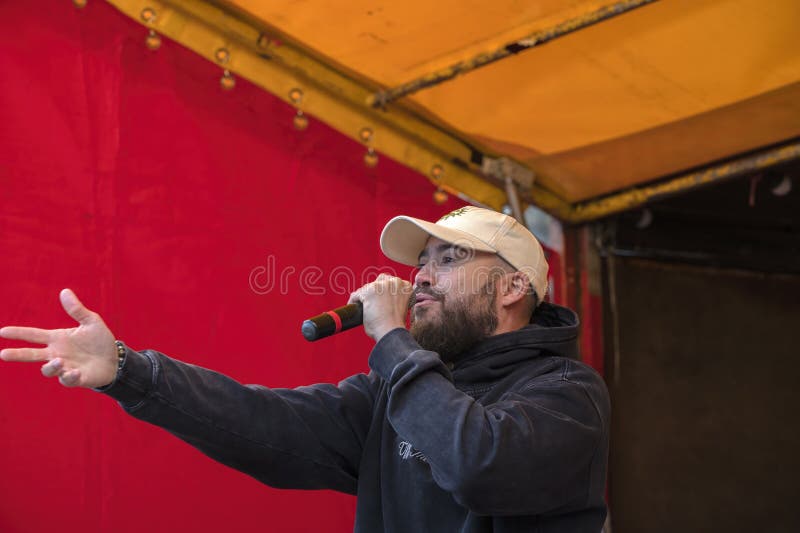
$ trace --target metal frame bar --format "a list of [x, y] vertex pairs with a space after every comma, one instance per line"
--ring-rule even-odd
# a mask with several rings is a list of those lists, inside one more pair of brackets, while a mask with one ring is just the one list
[[771, 167], [800, 159], [800, 139], [795, 139], [786, 144], [734, 159], [648, 185], [636, 187], [602, 198], [573, 205], [565, 212], [555, 214], [567, 222], [576, 223], [587, 222], [631, 209], [693, 189], [733, 179], [754, 171], [765, 170]]
[[373, 106], [383, 108], [389, 103], [424, 89], [432, 87], [453, 79], [458, 76], [488, 65], [500, 60], [595, 24], [615, 17], [657, 0], [625, 0], [602, 7], [596, 10], [567, 20], [550, 27], [539, 30], [489, 53], [481, 53], [467, 60], [461, 61], [442, 69], [422, 76], [391, 89], [378, 91], [368, 99], [368, 103]]

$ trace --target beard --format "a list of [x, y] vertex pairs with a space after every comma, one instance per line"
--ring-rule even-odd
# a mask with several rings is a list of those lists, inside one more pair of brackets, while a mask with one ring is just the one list
[[478, 292], [466, 299], [455, 299], [451, 301], [444, 295], [435, 293], [427, 289], [418, 290], [415, 294], [423, 292], [432, 296], [440, 303], [440, 315], [436, 316], [432, 313], [433, 309], [424, 308], [417, 311], [412, 308], [410, 332], [423, 349], [436, 352], [445, 363], [455, 362], [463, 353], [491, 335], [497, 329], [498, 319], [495, 308], [496, 292], [492, 284], [486, 283]]

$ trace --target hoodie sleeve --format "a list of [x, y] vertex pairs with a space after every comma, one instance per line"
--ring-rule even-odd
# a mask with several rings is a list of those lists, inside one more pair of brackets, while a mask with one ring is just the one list
[[293, 389], [272, 389], [255, 385], [243, 385], [224, 375], [172, 359], [158, 352], [147, 350], [140, 353], [127, 348], [125, 364], [116, 381], [102, 392], [116, 399], [125, 410], [134, 417], [161, 427], [187, 442], [215, 460], [245, 473], [269, 485], [280, 488], [319, 489], [325, 488], [355, 494], [361, 452], [371, 420], [374, 392], [372, 385], [378, 378], [361, 374], [347, 379], [337, 385], [321, 384]]
[[489, 515], [538, 514], [588, 505], [592, 496], [603, 492], [607, 429], [605, 421], [608, 409], [607, 393], [600, 377], [587, 369], [584, 373], [591, 382], [585, 383], [569, 372], [569, 361], [563, 375], [540, 380], [534, 378], [503, 395], [499, 402], [484, 406], [455, 387], [449, 370], [435, 353], [421, 349], [406, 329], [398, 328], [385, 335], [376, 345], [370, 356], [370, 367], [389, 383], [388, 418], [395, 430], [428, 458], [433, 479], [462, 505], [476, 513]]

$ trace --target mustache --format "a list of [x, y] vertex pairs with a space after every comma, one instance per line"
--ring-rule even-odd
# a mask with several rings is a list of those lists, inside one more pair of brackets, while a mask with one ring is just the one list
[[409, 301], [409, 309], [417, 303], [419, 295], [424, 294], [437, 301], [443, 301], [444, 295], [433, 290], [433, 289], [421, 287], [414, 290], [411, 297]]

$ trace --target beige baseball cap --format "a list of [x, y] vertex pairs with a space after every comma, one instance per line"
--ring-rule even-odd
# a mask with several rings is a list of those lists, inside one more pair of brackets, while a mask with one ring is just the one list
[[380, 239], [381, 250], [389, 258], [405, 265], [417, 265], [420, 253], [431, 236], [466, 249], [495, 253], [516, 269], [527, 276], [540, 302], [546, 294], [547, 286], [548, 266], [541, 245], [529, 230], [512, 217], [495, 211], [471, 206], [466, 206], [448, 213], [434, 223], [406, 216], [399, 216], [390, 220], [383, 229]]

